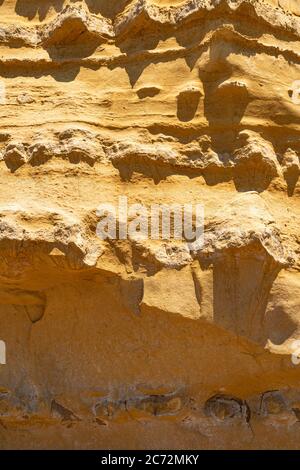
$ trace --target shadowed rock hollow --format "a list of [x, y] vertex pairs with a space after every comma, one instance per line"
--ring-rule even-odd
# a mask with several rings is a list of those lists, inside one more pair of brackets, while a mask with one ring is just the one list
[[[300, 99], [300, 9], [298, 0], [69, 0], [1, 0], [0, 7], [0, 338], [6, 345], [6, 364], [0, 364], [0, 449], [22, 448], [205, 449], [298, 448], [300, 435], [300, 367], [295, 359], [300, 345], [300, 205]], [[192, 251], [187, 239], [145, 240], [136, 238], [100, 240], [96, 233], [100, 203], [118, 205], [119, 196], [126, 196], [129, 204], [204, 204], [204, 244]]]

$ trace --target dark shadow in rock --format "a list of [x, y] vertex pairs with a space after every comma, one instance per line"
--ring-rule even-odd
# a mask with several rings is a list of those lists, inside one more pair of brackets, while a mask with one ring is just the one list
[[271, 175], [260, 173], [259, 168], [255, 169], [250, 167], [250, 168], [245, 165], [240, 165], [239, 167], [235, 167], [234, 176], [233, 180], [236, 188], [238, 192], [252, 191], [256, 191], [260, 193], [266, 190], [269, 186], [274, 178], [274, 175], [269, 174]]
[[284, 177], [287, 184], [288, 196], [291, 197], [294, 195], [294, 192], [299, 179], [299, 172], [294, 171], [288, 172], [288, 171], [284, 173]]
[[[159, 123], [151, 123], [147, 128], [150, 133], [154, 135], [164, 134], [167, 139], [177, 139], [180, 143], [185, 144], [189, 143], [195, 140], [203, 135], [203, 130], [194, 128], [189, 126], [181, 126], [169, 124]], [[210, 135], [209, 129], [207, 129], [207, 134]]]
[[165, 180], [168, 176], [177, 175], [186, 176], [191, 179], [202, 176], [204, 179], [207, 185], [213, 186], [221, 183], [228, 182], [232, 179], [232, 168], [214, 167], [214, 166], [203, 169], [199, 168], [185, 167], [178, 167], [150, 160], [151, 159], [145, 161], [143, 158], [137, 159], [124, 158], [117, 161], [115, 160], [112, 161], [113, 166], [119, 171], [120, 176], [123, 181], [131, 181], [135, 173], [151, 179], [157, 184], [161, 181]]
[[228, 421], [232, 421], [234, 419], [242, 419], [249, 423], [251, 415], [250, 409], [246, 401], [229, 395], [221, 394], [217, 394], [207, 400], [204, 407], [204, 411], [206, 415], [213, 418], [218, 421], [224, 422]]
[[45, 309], [45, 305], [26, 305], [25, 308], [26, 311], [28, 316], [32, 323], [35, 323], [42, 319], [44, 315]]
[[161, 40], [165, 39], [165, 33], [155, 25], [153, 27], [149, 27], [146, 31], [143, 29], [137, 28], [133, 26], [130, 30], [125, 32], [125, 34], [121, 34], [119, 38], [116, 38], [116, 46], [119, 47], [120, 51], [125, 54], [129, 58], [135, 54], [139, 54], [143, 52], [147, 53], [147, 52], [155, 49], [158, 45]]
[[272, 391], [267, 391], [263, 393], [261, 397], [260, 410], [260, 414], [264, 416], [275, 414], [279, 414], [286, 411], [288, 408], [287, 402], [282, 394], [279, 390], [270, 390]]
[[91, 56], [102, 43], [102, 40], [87, 32], [85, 32], [80, 36], [80, 40], [81, 41], [77, 40], [70, 44], [58, 45], [52, 45], [44, 47], [48, 53], [50, 58], [54, 60], [59, 60], [72, 58], [73, 59], [80, 59], [85, 58]]
[[120, 279], [120, 290], [122, 302], [126, 310], [137, 315], [141, 314], [140, 313], [140, 304], [143, 298], [144, 288], [143, 279], [127, 279], [129, 280]]
[[18, 145], [16, 145], [12, 144], [12, 145], [7, 146], [4, 156], [4, 161], [6, 165], [10, 170], [13, 173], [26, 163], [27, 159], [26, 149], [25, 148], [22, 144]]
[[121, 179], [125, 181], [130, 181], [133, 177], [134, 173], [142, 175], [153, 180], [156, 185], [161, 181], [166, 179], [168, 176], [177, 175], [183, 175], [192, 178], [198, 177], [202, 175], [202, 170], [195, 170], [188, 168], [179, 168], [173, 167], [167, 164], [164, 165], [162, 162], [157, 162], [149, 160], [145, 160], [141, 158], [140, 161], [138, 159], [135, 161], [127, 159], [116, 161], [112, 161], [113, 166], [118, 169]]
[[228, 182], [232, 180], [232, 172], [233, 172], [232, 168], [228, 168], [212, 166], [203, 170], [203, 176], [205, 181], [208, 186], [213, 186], [221, 183]]
[[228, 249], [223, 253], [219, 253], [213, 264], [213, 298], [214, 320], [217, 324], [239, 336], [243, 336], [259, 344], [265, 345], [267, 337], [263, 327], [266, 309], [270, 291], [273, 284], [282, 266], [270, 256], [259, 242], [254, 242], [253, 244], [245, 247]]
[[51, 7], [53, 7], [57, 13], [63, 8], [64, 0], [42, 0], [44, 1], [38, 0], [17, 0], [15, 8], [15, 12], [19, 15], [27, 18], [31, 20], [35, 17], [38, 12], [40, 21], [44, 20], [47, 14]]
[[191, 70], [193, 68], [197, 60], [205, 48], [201, 48], [201, 50], [191, 53], [187, 53], [187, 57], [183, 52], [171, 50], [169, 54], [150, 55], [150, 51], [154, 51], [160, 42], [166, 41], [169, 37], [174, 37], [174, 29], [171, 27], [152, 24], [145, 29], [140, 25], [132, 25], [130, 31], [127, 30], [116, 39], [116, 45], [125, 56], [121, 65], [125, 68], [132, 86], [133, 86], [141, 75], [144, 69], [150, 64], [154, 65], [161, 63], [165, 63], [183, 56]]
[[278, 113], [270, 116], [273, 122], [279, 126], [291, 126], [299, 125], [300, 123], [300, 117], [295, 113], [291, 113], [284, 108], [282, 108], [282, 112], [280, 114]]
[[180, 92], [177, 97], [177, 117], [180, 121], [185, 122], [191, 121], [195, 117], [199, 103], [201, 95], [201, 91], [193, 86], [192, 87], [188, 87]]

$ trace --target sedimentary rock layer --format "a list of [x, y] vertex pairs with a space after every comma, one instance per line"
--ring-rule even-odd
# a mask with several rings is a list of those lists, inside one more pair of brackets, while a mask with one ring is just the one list
[[[296, 448], [299, 441], [300, 399], [298, 353], [300, 345], [300, 238], [299, 229], [300, 161], [300, 8], [297, 0], [101, 0], [69, 1], [1, 0], [0, 11], [0, 339], [6, 347], [6, 364], [0, 364], [0, 448], [13, 448]], [[135, 236], [100, 239], [97, 232], [100, 204], [117, 206], [125, 195], [129, 204], [141, 204], [149, 210], [155, 204], [204, 206], [203, 244], [195, 247], [186, 236], [154, 239]], [[123, 214], [117, 211], [111, 223], [119, 226]]]

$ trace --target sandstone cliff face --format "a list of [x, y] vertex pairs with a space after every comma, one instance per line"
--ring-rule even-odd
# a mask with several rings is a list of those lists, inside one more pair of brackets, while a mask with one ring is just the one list
[[[298, 448], [300, 436], [300, 365], [291, 358], [300, 339], [300, 183], [300, 96], [300, 8], [298, 0], [51, 0], [0, 0], [0, 338], [6, 345], [6, 364], [0, 365], [0, 448]], [[96, 233], [98, 205], [102, 203], [118, 204], [118, 197], [126, 195], [130, 204], [203, 204], [205, 212], [204, 246], [191, 252], [185, 240], [100, 240]]]

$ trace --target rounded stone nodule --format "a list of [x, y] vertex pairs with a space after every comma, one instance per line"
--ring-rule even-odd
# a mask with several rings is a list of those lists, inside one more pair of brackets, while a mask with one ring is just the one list
[[240, 419], [249, 422], [250, 418], [250, 409], [246, 401], [229, 395], [221, 394], [216, 394], [207, 400], [204, 407], [204, 411], [206, 415], [218, 421], [222, 422], [226, 422], [233, 419]]

